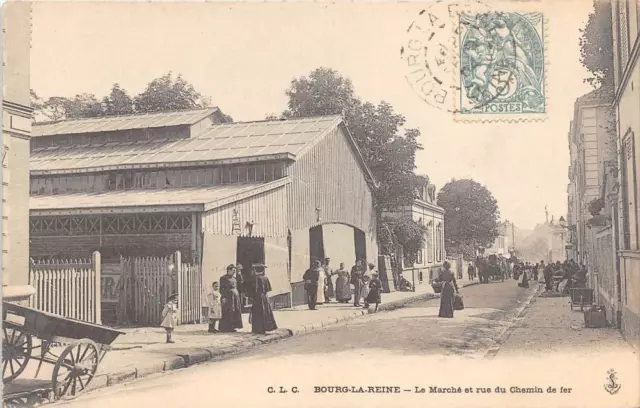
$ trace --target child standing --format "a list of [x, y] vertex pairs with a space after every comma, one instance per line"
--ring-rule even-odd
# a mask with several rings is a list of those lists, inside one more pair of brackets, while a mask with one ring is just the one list
[[370, 303], [375, 303], [375, 312], [377, 312], [378, 307], [381, 302], [381, 297], [382, 283], [378, 276], [379, 276], [377, 271], [372, 271], [372, 278], [369, 284], [369, 292], [365, 300], [365, 308], [368, 308]]
[[177, 324], [178, 310], [178, 295], [177, 293], [170, 296], [167, 303], [164, 308], [162, 312], [162, 318], [161, 327], [164, 327], [166, 331], [166, 343], [175, 343], [172, 339], [172, 333], [174, 329]]
[[222, 317], [221, 296], [219, 289], [219, 284], [216, 280], [212, 285], [212, 290], [208, 297], [209, 311], [209, 333], [217, 333], [216, 324]]

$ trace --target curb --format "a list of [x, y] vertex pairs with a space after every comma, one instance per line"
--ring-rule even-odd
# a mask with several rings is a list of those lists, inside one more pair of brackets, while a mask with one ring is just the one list
[[[97, 374], [93, 381], [87, 386], [87, 391], [92, 391], [128, 382], [155, 374], [189, 367], [198, 364], [210, 361], [219, 361], [229, 356], [243, 353], [258, 346], [275, 342], [294, 336], [299, 336], [323, 330], [334, 325], [359, 318], [371, 313], [367, 310], [360, 309], [346, 315], [332, 318], [311, 324], [303, 325], [293, 329], [280, 329], [274, 333], [262, 336], [252, 340], [245, 341], [235, 345], [222, 347], [198, 347], [172, 357], [168, 357], [163, 361], [150, 361], [143, 365], [129, 368], [125, 368], [117, 372], [102, 374]], [[425, 293], [379, 305], [378, 311], [389, 311], [398, 309], [417, 302], [439, 298], [439, 294], [431, 293]], [[460, 287], [471, 286], [480, 283], [475, 280]]]
[[262, 336], [250, 341], [246, 341], [236, 345], [221, 348], [217, 347], [199, 347], [166, 359], [163, 361], [150, 361], [143, 365], [129, 368], [125, 368], [117, 372], [96, 375], [92, 382], [87, 387], [87, 391], [92, 391], [128, 382], [155, 374], [185, 368], [209, 361], [217, 361], [231, 355], [238, 354], [260, 345], [271, 343], [293, 336], [293, 332], [288, 329], [281, 329], [274, 333]]
[[515, 327], [517, 319], [521, 317], [531, 306], [535, 301], [535, 298], [541, 293], [543, 286], [539, 284], [538, 288], [534, 291], [532, 293], [524, 303], [518, 308], [514, 317], [509, 323], [502, 331], [498, 337], [496, 341], [496, 345], [487, 351], [487, 352], [483, 358], [489, 360], [495, 358], [503, 344], [507, 341], [513, 331], [514, 326]]

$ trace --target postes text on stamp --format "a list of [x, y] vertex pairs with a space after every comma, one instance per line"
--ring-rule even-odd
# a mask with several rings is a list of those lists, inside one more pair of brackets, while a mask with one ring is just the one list
[[526, 117], [544, 116], [546, 112], [545, 83], [545, 62], [544, 19], [542, 14], [538, 12], [523, 13], [509, 12], [490, 12], [488, 13], [462, 13], [459, 19], [459, 66], [460, 82], [457, 115], [462, 119], [478, 117], [483, 118], [501, 116], [508, 120], [510, 116], [521, 118]]

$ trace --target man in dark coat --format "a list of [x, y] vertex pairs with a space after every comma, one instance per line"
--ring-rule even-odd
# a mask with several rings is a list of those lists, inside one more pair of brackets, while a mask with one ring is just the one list
[[313, 260], [313, 266], [304, 273], [303, 278], [304, 282], [304, 286], [306, 293], [307, 299], [307, 303], [310, 310], [315, 310], [316, 308], [318, 286], [318, 282], [321, 274], [324, 274], [324, 270], [321, 266], [320, 260]]

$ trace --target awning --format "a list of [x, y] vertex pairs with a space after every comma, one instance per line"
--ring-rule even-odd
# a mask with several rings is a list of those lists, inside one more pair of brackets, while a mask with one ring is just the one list
[[263, 193], [284, 186], [290, 182], [290, 178], [286, 177], [278, 180], [266, 183], [233, 184], [210, 187], [176, 188], [159, 189], [119, 190], [100, 193], [78, 193], [51, 195], [36, 195], [30, 197], [30, 214], [34, 216], [41, 215], [72, 214], [103, 214], [116, 213], [186, 211], [206, 211]]

